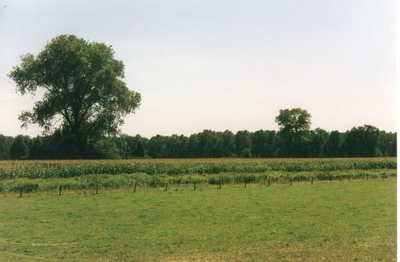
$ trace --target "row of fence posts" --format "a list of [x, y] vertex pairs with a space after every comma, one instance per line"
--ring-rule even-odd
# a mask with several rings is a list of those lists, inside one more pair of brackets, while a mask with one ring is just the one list
[[[271, 180], [271, 178], [268, 178], [267, 180], [264, 179], [264, 183], [266, 181], [268, 188], [272, 183]], [[222, 180], [219, 180], [217, 189], [221, 189], [223, 184]], [[193, 190], [196, 190], [197, 182], [193, 182]], [[289, 185], [292, 185], [293, 183], [293, 178], [289, 178]], [[249, 183], [246, 179], [244, 182], [244, 188], [246, 188], [248, 183]], [[166, 182], [164, 191], [168, 191], [168, 182], [167, 184]], [[311, 176], [311, 184], [315, 183], [314, 182], [314, 176]], [[329, 176], [328, 179], [331, 183], [333, 182], [332, 177], [333, 176]], [[339, 179], [341, 183], [342, 181], [342, 176], [339, 176]], [[135, 182], [134, 188], [134, 192], [136, 192], [136, 184]], [[348, 180], [351, 181], [351, 176], [348, 176]], [[366, 176], [367, 181], [369, 178], [368, 173]]]
[[[268, 178], [267, 180], [264, 179], [264, 183], [266, 181], [268, 188], [272, 183], [271, 180], [271, 178]], [[61, 184], [58, 188], [58, 195], [62, 195], [63, 186], [62, 188]], [[218, 185], [218, 189], [221, 189], [222, 187], [223, 182], [222, 179], [220, 179]], [[133, 188], [133, 192], [136, 193], [137, 191], [137, 184], [135, 181]], [[99, 192], [99, 185], [97, 184], [96, 183], [95, 194], [98, 194]], [[193, 190], [196, 190], [197, 188], [197, 181], [193, 182]], [[289, 178], [289, 185], [292, 185], [293, 183], [293, 178]], [[19, 194], [20, 192], [19, 197], [22, 197], [23, 193], [23, 188], [21, 188]], [[165, 183], [165, 187], [164, 191], [168, 191], [168, 183]], [[246, 188], [248, 183], [248, 182], [246, 179], [244, 182], [244, 188]], [[311, 184], [315, 183], [314, 182], [314, 176], [311, 176]], [[332, 183], [332, 176], [329, 176], [328, 180]], [[339, 181], [342, 182], [342, 176], [339, 176]], [[369, 180], [369, 176], [370, 175], [366, 174], [366, 179]], [[351, 177], [349, 174], [348, 179], [348, 181], [351, 181]], [[384, 179], [384, 177], [381, 178]]]

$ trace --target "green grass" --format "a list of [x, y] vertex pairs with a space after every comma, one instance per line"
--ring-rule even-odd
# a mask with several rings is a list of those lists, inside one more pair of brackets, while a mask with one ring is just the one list
[[291, 186], [283, 184], [275, 184], [271, 186], [249, 185], [246, 189], [237, 185], [224, 187], [220, 190], [211, 188], [193, 191], [187, 188], [165, 192], [156, 189], [136, 193], [105, 191], [95, 195], [82, 191], [60, 196], [48, 193], [35, 193], [19, 198], [14, 194], [0, 195], [0, 261], [189, 261], [346, 261], [396, 261], [396, 178], [389, 179], [359, 180], [338, 182], [296, 183]]

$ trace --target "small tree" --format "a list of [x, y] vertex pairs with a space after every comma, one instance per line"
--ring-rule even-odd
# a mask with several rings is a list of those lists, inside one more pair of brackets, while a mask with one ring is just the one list
[[338, 131], [337, 130], [335, 131], [330, 132], [328, 140], [326, 144], [326, 150], [325, 148], [326, 156], [333, 157], [338, 157], [342, 156], [343, 135]]
[[0, 160], [10, 159], [10, 150], [13, 139], [12, 137], [5, 136], [0, 134]]
[[18, 135], [14, 140], [11, 145], [10, 151], [10, 155], [11, 159], [27, 159], [29, 155], [29, 148], [27, 144], [27, 138], [22, 135]]
[[245, 130], [243, 131], [239, 131], [236, 133], [235, 140], [236, 152], [238, 157], [244, 157], [246, 158], [251, 157], [252, 149], [252, 141], [250, 132], [249, 132]]
[[134, 155], [136, 157], [144, 157], [145, 155], [144, 149], [142, 143], [142, 142], [139, 141], [135, 150]]

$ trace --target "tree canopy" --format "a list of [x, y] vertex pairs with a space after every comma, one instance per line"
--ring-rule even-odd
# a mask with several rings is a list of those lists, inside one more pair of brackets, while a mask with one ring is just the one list
[[280, 133], [284, 138], [286, 144], [283, 149], [283, 155], [290, 157], [298, 157], [305, 154], [308, 135], [308, 131], [310, 130], [311, 122], [311, 114], [306, 110], [299, 108], [295, 108], [291, 109], [281, 109], [278, 116], [275, 119], [280, 129]]
[[303, 131], [307, 131], [310, 129], [311, 123], [311, 114], [306, 110], [299, 108], [294, 108], [292, 109], [281, 109], [278, 116], [275, 118], [275, 122], [277, 122], [280, 128], [281, 133], [282, 132], [289, 133], [297, 133]]
[[[163, 158], [195, 158], [242, 157], [259, 157], [274, 158], [287, 157], [291, 149], [299, 153], [296, 157], [379, 157], [396, 156], [397, 150], [397, 133], [386, 132], [370, 126], [360, 126], [345, 132], [333, 131], [326, 131], [320, 128], [308, 131], [304, 134], [306, 138], [302, 144], [301, 150], [288, 143], [286, 136], [273, 130], [259, 130], [252, 132], [243, 130], [236, 133], [227, 130], [222, 132], [207, 130], [189, 136], [179, 135], [163, 136], [157, 135], [149, 139], [139, 135], [131, 136], [123, 134], [118, 136], [110, 136], [102, 138], [95, 146], [96, 150], [92, 152], [91, 158], [136, 158], [140, 157]], [[31, 138], [25, 136], [9, 137], [0, 135], [0, 159], [64, 159], [69, 154], [59, 145], [60, 135], [57, 133], [51, 136], [39, 136]], [[16, 150], [22, 141], [28, 148], [28, 153], [25, 146], [21, 146], [22, 150]]]
[[44, 128], [44, 133], [50, 134], [59, 132], [67, 145], [71, 148], [71, 154], [80, 157], [85, 157], [91, 145], [103, 136], [117, 134], [125, 116], [134, 112], [139, 107], [141, 98], [139, 93], [129, 90], [123, 80], [124, 76], [124, 66], [122, 62], [114, 58], [114, 52], [111, 46], [107, 46], [103, 43], [90, 42], [72, 35], [60, 35], [50, 41], [38, 55], [27, 54], [23, 56], [21, 65], [13, 68], [9, 75], [17, 85], [17, 91], [23, 94], [29, 93], [35, 94], [40, 87], [45, 91], [42, 99], [36, 102], [31, 111], [23, 111], [18, 118], [22, 121], [22, 126], [26, 127], [30, 124], [35, 123]]

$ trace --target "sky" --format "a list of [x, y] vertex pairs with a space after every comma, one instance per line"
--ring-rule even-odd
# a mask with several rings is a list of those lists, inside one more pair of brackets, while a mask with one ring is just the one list
[[164, 0], [123, 1], [77, 0], [61, 1], [39, 0], [0, 0], [0, 134], [14, 136], [18, 134], [36, 136], [43, 130], [37, 126], [21, 129], [18, 117], [21, 111], [31, 109], [35, 101], [40, 100], [43, 91], [34, 96], [17, 94], [14, 82], [6, 75], [16, 66], [21, 63], [20, 56], [29, 53], [37, 55], [52, 38], [62, 34], [72, 34], [93, 42], [102, 42], [113, 47], [116, 58], [125, 63], [125, 81], [130, 89], [142, 94], [142, 104], [135, 114], [127, 116], [121, 129], [124, 134], [146, 136], [180, 134], [189, 135], [207, 129], [218, 131], [259, 130], [278, 130], [278, 125], [274, 121], [280, 109], [301, 107], [312, 114], [312, 128], [345, 131], [355, 126], [369, 124], [387, 131], [396, 131], [395, 47], [396, 37], [395, 0], [378, 1], [374, 0], [338, 0], [332, 1], [310, 0], [239, 1], [233, 0]]

